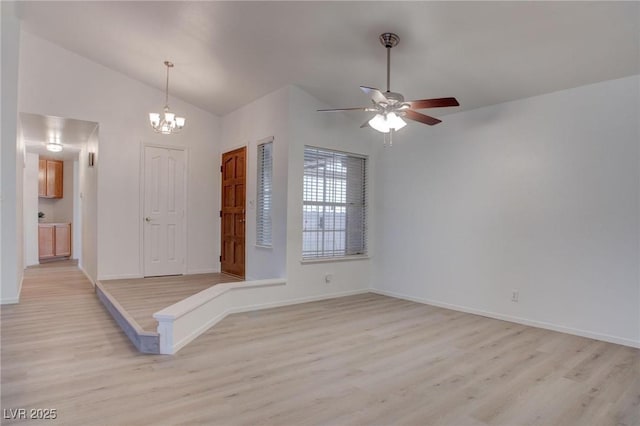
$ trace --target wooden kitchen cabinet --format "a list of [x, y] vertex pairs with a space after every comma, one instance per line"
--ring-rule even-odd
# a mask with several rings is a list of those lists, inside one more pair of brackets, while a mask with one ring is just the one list
[[67, 257], [71, 256], [71, 223], [41, 223], [38, 230], [39, 242], [39, 259], [44, 260], [62, 257]]
[[39, 162], [39, 197], [46, 198], [63, 198], [63, 161], [56, 160], [40, 159]]
[[46, 197], [46, 166], [47, 160], [43, 159], [39, 159], [39, 163], [38, 186], [38, 197]]
[[38, 230], [39, 244], [39, 259], [46, 259], [55, 257], [55, 228], [54, 224], [39, 224]]

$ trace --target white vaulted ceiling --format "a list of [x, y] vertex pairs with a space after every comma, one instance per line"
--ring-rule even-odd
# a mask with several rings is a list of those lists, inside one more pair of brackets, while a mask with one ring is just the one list
[[412, 99], [457, 96], [462, 109], [470, 109], [614, 78], [640, 73], [640, 4], [636, 2], [203, 2], [177, 2], [22, 2], [19, 9], [24, 29], [79, 54], [164, 91], [164, 59], [171, 59], [176, 65], [171, 74], [170, 94], [218, 115], [223, 115], [285, 85], [296, 84], [326, 103], [335, 107], [368, 105], [368, 98], [357, 89], [361, 84], [385, 89], [385, 51], [376, 38], [383, 32], [396, 32], [402, 41], [392, 52], [391, 88]]

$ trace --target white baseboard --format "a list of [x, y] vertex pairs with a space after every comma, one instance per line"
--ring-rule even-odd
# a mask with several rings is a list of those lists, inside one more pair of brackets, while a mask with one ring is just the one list
[[21, 275], [19, 279], [17, 295], [17, 301], [14, 303], [19, 303], [19, 299], [20, 297], [23, 284], [24, 280], [24, 270], [22, 270], [21, 273]]
[[95, 287], [95, 283], [93, 280], [86, 271], [81, 265], [78, 265], [78, 268], [85, 276], [92, 285], [94, 287]]
[[227, 312], [231, 313], [238, 313], [254, 311], [292, 305], [336, 298], [360, 294], [369, 293], [370, 289], [360, 289], [356, 290], [353, 290], [307, 297], [286, 300], [261, 304], [250, 305], [232, 308]]
[[24, 279], [24, 274], [23, 272], [18, 281], [17, 297], [11, 298], [6, 298], [0, 299], [0, 305], [14, 304], [18, 304], [19, 302], [22, 287]]
[[[211, 319], [201, 326], [194, 330], [187, 336], [178, 342], [173, 345], [173, 350], [172, 354], [175, 354], [181, 349], [189, 343], [222, 320], [231, 313], [227, 310]], [[161, 335], [163, 333], [158, 333]]]
[[584, 337], [636, 348], [640, 348], [640, 341], [584, 330], [559, 325], [545, 322], [492, 312], [480, 310], [464, 306], [456, 305], [438, 301], [411, 296], [399, 293], [376, 289], [370, 289], [370, 292], [396, 298], [439, 307], [473, 314], [520, 324]]
[[179, 350], [198, 337], [207, 330], [231, 314], [260, 310], [291, 305], [305, 303], [342, 297], [359, 294], [368, 293], [370, 289], [361, 289], [348, 291], [307, 297], [274, 302], [236, 307], [229, 308], [218, 315], [212, 318], [204, 324], [191, 332], [190, 334], [174, 344], [172, 354], [176, 354]]
[[203, 274], [210, 273], [220, 273], [220, 272], [219, 268], [206, 268], [204, 269], [190, 269], [185, 272], [185, 275]]
[[116, 280], [119, 279], [135, 279], [144, 278], [144, 276], [140, 274], [123, 274], [119, 275], [104, 275], [98, 276], [98, 281]]

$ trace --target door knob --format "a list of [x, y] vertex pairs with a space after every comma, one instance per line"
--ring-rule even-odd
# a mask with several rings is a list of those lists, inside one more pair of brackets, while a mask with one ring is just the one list
[[146, 222], [150, 222], [153, 220], [149, 217], [146, 217], [145, 220]]

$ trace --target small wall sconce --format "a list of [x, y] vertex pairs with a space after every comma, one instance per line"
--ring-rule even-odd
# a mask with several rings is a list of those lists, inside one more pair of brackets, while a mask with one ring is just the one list
[[93, 152], [89, 152], [88, 155], [88, 166], [90, 167], [94, 167], [95, 157], [95, 153]]

